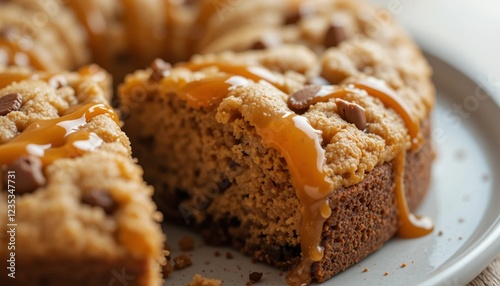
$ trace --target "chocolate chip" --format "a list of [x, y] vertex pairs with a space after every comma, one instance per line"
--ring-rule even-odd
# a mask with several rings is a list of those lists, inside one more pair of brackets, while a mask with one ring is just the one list
[[18, 93], [11, 93], [13, 94], [8, 94], [4, 96], [0, 97], [0, 116], [4, 116], [13, 111], [16, 111], [20, 109], [22, 104], [22, 96]]
[[344, 120], [355, 125], [358, 129], [363, 130], [366, 128], [366, 119], [365, 112], [364, 108], [354, 103], [349, 102], [339, 98], [336, 98], [335, 101], [337, 105], [339, 114]]
[[345, 30], [343, 25], [340, 25], [338, 22], [332, 21], [325, 35], [324, 44], [326, 48], [332, 47], [336, 47], [338, 45], [347, 38]]
[[321, 89], [321, 86], [315, 85], [308, 85], [303, 87], [303, 89], [297, 91], [291, 94], [288, 101], [288, 105], [293, 109], [298, 110], [302, 110], [306, 109], [312, 104], [312, 100]]
[[23, 156], [16, 160], [12, 165], [9, 170], [15, 172], [14, 184], [16, 192], [21, 194], [33, 192], [35, 190], [46, 183], [46, 180], [42, 170], [42, 163], [39, 158], [34, 156], [29, 155], [27, 156]]
[[259, 38], [254, 43], [251, 48], [253, 50], [261, 50], [276, 47], [280, 45], [282, 43], [281, 39], [278, 34], [272, 33], [265, 33]]
[[263, 275], [263, 273], [261, 272], [253, 272], [249, 274], [249, 279], [252, 283], [256, 283], [256, 282], [260, 281]]
[[84, 194], [82, 198], [82, 202], [89, 205], [102, 208], [105, 212], [105, 213], [109, 215], [116, 211], [116, 210], [118, 206], [117, 204], [111, 196], [108, 191], [105, 190], [95, 189], [89, 192]]
[[285, 17], [284, 22], [285, 25], [289, 25], [298, 23], [301, 20], [312, 16], [317, 13], [317, 10], [315, 5], [310, 5], [307, 3], [303, 3], [297, 7], [293, 10], [288, 12]]
[[67, 86], [68, 84], [67, 78], [61, 75], [57, 75], [52, 77], [48, 80], [48, 84], [52, 87], [56, 89]]
[[267, 43], [265, 43], [261, 40], [260, 39], [254, 43], [251, 47], [252, 50], [262, 50], [268, 48], [266, 44]]
[[[17, 28], [12, 26], [4, 26], [0, 31], [0, 37], [1, 37], [10, 41], [13, 41], [16, 37], [18, 33], [17, 30]], [[1, 0], [0, 3], [2, 2]]]
[[302, 18], [301, 15], [300, 11], [296, 10], [296, 11], [291, 12], [286, 15], [284, 20], [284, 24], [287, 25], [295, 24], [299, 22], [301, 19]]
[[151, 65], [152, 73], [148, 81], [158, 83], [168, 74], [166, 73], [172, 69], [172, 65], [166, 62], [161, 59], [155, 59]]

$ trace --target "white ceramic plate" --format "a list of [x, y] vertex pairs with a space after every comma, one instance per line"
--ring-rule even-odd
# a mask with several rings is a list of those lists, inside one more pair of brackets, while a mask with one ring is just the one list
[[[438, 93], [438, 100], [434, 115], [433, 136], [437, 151], [437, 158], [434, 166], [431, 191], [418, 212], [432, 217], [436, 225], [435, 232], [425, 237], [417, 239], [393, 239], [382, 248], [365, 259], [322, 285], [464, 285], [481, 272], [500, 250], [500, 182], [498, 176], [500, 172], [500, 130], [497, 125], [500, 121], [500, 108], [488, 94], [478, 85], [456, 70], [438, 59], [429, 55], [429, 59], [434, 69], [434, 80]], [[189, 253], [193, 261], [193, 266], [176, 272], [166, 281], [166, 285], [186, 285], [196, 272], [208, 278], [222, 279], [225, 285], [244, 285], [248, 279], [248, 274], [255, 271], [264, 273], [262, 280], [256, 285], [285, 285], [280, 271], [262, 264], [253, 264], [250, 259], [230, 249], [205, 246], [197, 235], [178, 227], [167, 225], [167, 232], [174, 257], [179, 254], [177, 243], [182, 236], [189, 235], [197, 240], [196, 250]], [[232, 259], [226, 258], [226, 253], [231, 253]], [[363, 268], [368, 268], [369, 272], [363, 272]], [[219, 258], [214, 254], [220, 252]], [[404, 262], [407, 267], [401, 267]]]

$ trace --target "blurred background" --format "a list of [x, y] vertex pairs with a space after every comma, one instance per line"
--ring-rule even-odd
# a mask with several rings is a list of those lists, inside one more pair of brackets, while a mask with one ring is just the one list
[[478, 1], [462, 0], [372, 0], [383, 9], [387, 9], [392, 14], [402, 23], [425, 50], [445, 60], [488, 88], [495, 95], [496, 101], [500, 102], [500, 0], [482, 0]]

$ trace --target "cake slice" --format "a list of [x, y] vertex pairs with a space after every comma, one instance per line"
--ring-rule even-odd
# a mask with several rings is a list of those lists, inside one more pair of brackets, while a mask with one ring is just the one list
[[416, 237], [432, 232], [432, 223], [426, 218], [417, 219], [411, 212], [421, 203], [428, 189], [432, 159], [429, 116], [433, 99], [428, 69], [414, 70], [427, 93], [419, 95], [408, 85], [395, 90], [385, 81], [358, 70], [333, 86], [322, 77], [323, 85], [313, 84], [325, 71], [321, 65], [330, 54], [319, 56], [303, 47], [282, 46], [272, 49], [235, 53], [230, 52], [195, 57], [191, 62], [173, 67], [159, 60], [155, 61], [150, 69], [138, 71], [127, 77], [119, 92], [125, 117], [125, 130], [131, 139], [134, 152], [145, 171], [145, 179], [155, 187], [155, 201], [168, 218], [201, 230], [206, 240], [213, 244], [230, 244], [256, 259], [286, 270], [292, 269], [286, 281], [293, 285], [326, 280], [378, 249], [396, 233], [403, 237]]
[[142, 180], [142, 170], [131, 157], [130, 142], [126, 135], [121, 131], [118, 116], [108, 104], [102, 74], [88, 72], [96, 68], [83, 68], [79, 73], [48, 74], [44, 73], [29, 74], [25, 69], [9, 68], [1, 71], [2, 85], [0, 89], [0, 164], [1, 168], [0, 193], [0, 209], [4, 210], [0, 226], [0, 262], [0, 285], [112, 285], [125, 282], [129, 285], [161, 285], [160, 265], [164, 262], [163, 246], [164, 237], [159, 223], [162, 217], [151, 199], [153, 190]]

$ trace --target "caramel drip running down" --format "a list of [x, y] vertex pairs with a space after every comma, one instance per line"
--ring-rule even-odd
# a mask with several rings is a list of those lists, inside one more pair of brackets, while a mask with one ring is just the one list
[[382, 82], [374, 79], [365, 79], [357, 82], [348, 87], [332, 87], [328, 86], [328, 88], [323, 87], [315, 96], [312, 100], [312, 103], [325, 102], [332, 98], [344, 98], [348, 93], [357, 93], [353, 88], [364, 90], [371, 96], [379, 99], [383, 104], [392, 109], [400, 115], [404, 122], [412, 141], [410, 150], [418, 150], [423, 143], [423, 139], [420, 130], [420, 122], [415, 118], [410, 110], [404, 102], [399, 97], [395, 92]]
[[18, 43], [0, 38], [0, 49], [7, 53], [8, 61], [8, 65], [26, 66], [30, 66], [37, 70], [49, 70], [49, 66], [41, 61], [41, 59], [39, 58], [30, 50], [22, 48]]
[[[288, 275], [287, 282], [291, 285], [300, 285], [311, 282], [310, 271], [312, 263], [321, 260], [323, 256], [323, 249], [320, 244], [322, 229], [324, 223], [331, 213], [327, 197], [331, 192], [331, 186], [323, 169], [325, 162], [325, 152], [321, 145], [321, 138], [320, 133], [312, 127], [306, 118], [284, 110], [267, 109], [254, 111], [252, 122], [267, 146], [278, 150], [286, 160], [297, 195], [301, 203], [302, 222], [300, 228], [302, 259], [297, 269]], [[262, 78], [252, 73], [250, 68], [223, 66], [224, 72], [233, 71], [239, 75], [218, 76], [192, 82], [182, 87], [178, 88], [177, 95], [188, 103], [192, 108], [212, 108], [219, 104], [227, 95], [230, 90], [237, 87], [249, 84], [249, 80], [260, 81]]]
[[426, 217], [418, 217], [411, 213], [408, 206], [405, 193], [404, 177], [406, 160], [406, 151], [403, 150], [399, 152], [394, 160], [394, 175], [397, 207], [399, 212], [399, 225], [397, 235], [403, 238], [414, 238], [424, 236], [432, 232], [434, 228], [433, 221]]
[[94, 133], [81, 130], [79, 129], [95, 117], [102, 115], [108, 116], [118, 123], [118, 119], [112, 108], [104, 104], [98, 103], [91, 103], [82, 106], [70, 114], [54, 119], [36, 121], [32, 123], [20, 134], [12, 140], [0, 146], [0, 165], [10, 164], [23, 155], [32, 155], [40, 158], [43, 164], [47, 165], [57, 159], [78, 157], [97, 148], [102, 145], [103, 141]]
[[105, 32], [106, 33], [107, 26], [105, 18], [101, 11], [96, 5], [93, 0], [86, 1], [74, 0], [68, 0], [67, 4], [75, 13], [78, 19], [84, 26], [89, 38], [89, 44], [95, 61], [101, 64], [105, 64], [109, 59], [108, 55], [102, 51], [105, 46], [106, 40]]

